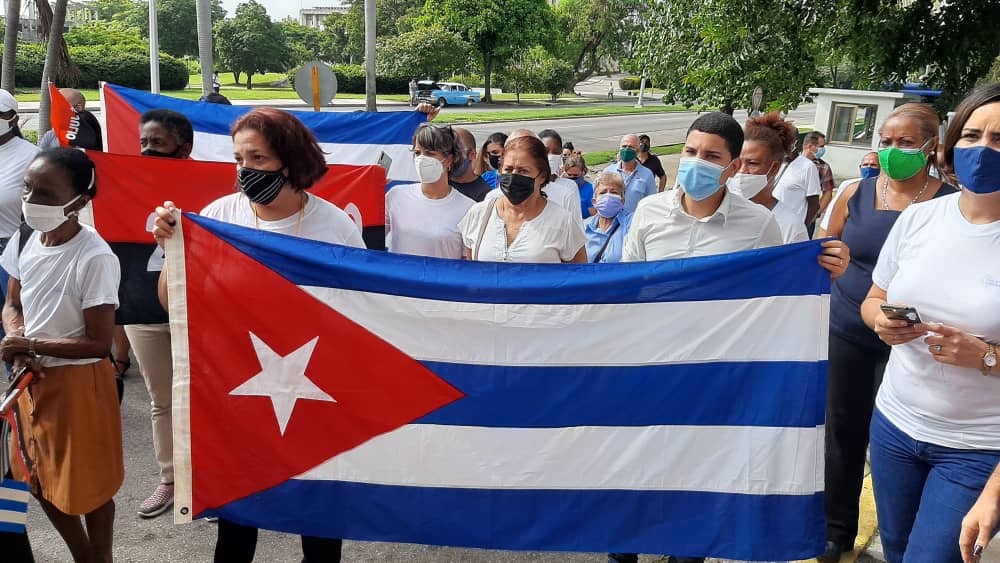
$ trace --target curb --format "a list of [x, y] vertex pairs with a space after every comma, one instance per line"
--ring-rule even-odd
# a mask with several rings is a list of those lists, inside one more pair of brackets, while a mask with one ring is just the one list
[[[531, 121], [549, 121], [592, 118], [613, 117], [670, 113], [681, 113], [696, 112], [699, 110], [678, 109], [674, 110], [667, 110], [655, 112], [612, 113], [597, 115], [572, 116], [542, 117], [511, 119], [503, 119], [483, 121], [455, 121], [442, 124], [449, 125], [461, 126], [468, 125], [481, 125], [495, 123], [522, 122]], [[706, 112], [711, 110], [702, 110]]]

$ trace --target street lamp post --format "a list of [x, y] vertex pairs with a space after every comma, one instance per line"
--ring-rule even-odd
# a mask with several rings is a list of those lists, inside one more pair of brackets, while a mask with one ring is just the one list
[[149, 31], [150, 53], [150, 88], [152, 93], [159, 93], [160, 89], [158, 39], [156, 0], [149, 0]]
[[376, 51], [376, 0], [365, 0], [365, 10], [364, 14], [365, 28], [365, 57], [366, 79], [366, 111], [373, 112], [377, 111], [376, 100], [376, 67], [375, 63]]

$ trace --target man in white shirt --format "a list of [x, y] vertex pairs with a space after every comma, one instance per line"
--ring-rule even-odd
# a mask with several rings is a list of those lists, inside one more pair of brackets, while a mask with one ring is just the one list
[[[548, 201], [558, 204], [575, 218], [575, 222], [579, 227], [582, 234], [585, 230], [582, 215], [579, 189], [574, 181], [558, 177], [558, 172], [561, 165], [561, 138], [559, 138], [559, 151], [553, 156], [552, 149], [546, 144], [549, 156], [550, 171], [552, 175], [549, 182], [544, 186], [543, 190], [548, 197]], [[519, 129], [512, 132], [508, 138], [508, 142], [519, 137], [532, 136], [542, 139], [537, 135], [528, 129]], [[491, 190], [486, 196], [486, 200], [502, 195], [499, 190]], [[551, 168], [556, 159], [552, 157], [558, 156], [559, 166]], [[551, 130], [545, 130], [546, 133], [556, 133]]]
[[657, 181], [652, 171], [641, 164], [638, 158], [640, 144], [639, 137], [633, 134], [629, 134], [622, 137], [617, 162], [605, 168], [604, 173], [618, 173], [622, 178], [626, 187], [625, 199], [626, 203], [625, 209], [630, 212], [634, 212], [640, 201], [645, 197], [659, 192]]
[[[18, 229], [21, 223], [21, 206], [24, 189], [24, 178], [27, 167], [39, 151], [38, 147], [23, 138], [19, 126], [18, 103], [12, 94], [5, 90], [0, 90], [0, 251], [5, 247], [8, 240]], [[0, 297], [6, 294], [7, 274], [0, 269]]]
[[726, 181], [741, 168], [740, 155], [744, 136], [739, 123], [726, 114], [714, 112], [699, 117], [689, 128], [678, 172], [678, 188], [646, 197], [638, 206], [625, 242], [622, 261], [647, 261], [720, 254], [778, 245], [782, 243], [781, 232], [775, 219], [767, 209], [729, 192], [725, 187]]
[[772, 210], [778, 223], [785, 243], [805, 241], [809, 238], [807, 226], [812, 222], [819, 208], [819, 198], [821, 191], [820, 174], [814, 160], [825, 142], [819, 134], [813, 137], [808, 134], [803, 142], [803, 152], [786, 167], [773, 191], [773, 196], [779, 201]]

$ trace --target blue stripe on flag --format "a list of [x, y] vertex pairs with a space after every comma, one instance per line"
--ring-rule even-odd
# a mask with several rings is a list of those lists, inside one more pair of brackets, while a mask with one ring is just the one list
[[744, 560], [798, 560], [813, 557], [823, 550], [825, 541], [823, 495], [756, 495], [670, 491], [577, 490], [493, 490], [395, 486], [332, 481], [292, 480], [198, 516], [217, 515], [241, 524], [307, 535], [370, 541], [410, 542], [437, 545], [521, 550], [606, 551], [721, 557]]
[[14, 533], [19, 534], [24, 532], [26, 528], [25, 524], [21, 524], [9, 523], [0, 521], [0, 533]]
[[0, 499], [0, 510], [5, 510], [17, 512], [26, 513], [27, 512], [28, 504], [27, 502], [23, 502], [12, 500], [4, 499]]
[[327, 287], [428, 299], [481, 303], [512, 304], [600, 304], [721, 300], [779, 296], [829, 294], [829, 273], [818, 266], [816, 258], [821, 249], [821, 241], [810, 241], [732, 254], [644, 263], [616, 264], [510, 264], [437, 259], [387, 253], [375, 255], [368, 251], [255, 230], [185, 213], [185, 218], [195, 222], [297, 285]]
[[[426, 114], [414, 111], [407, 111], [372, 113], [366, 112], [316, 112], [296, 111], [292, 113], [307, 126], [321, 143], [360, 144], [401, 144], [410, 145], [414, 129], [426, 120]], [[118, 95], [141, 114], [151, 109], [162, 108], [177, 111], [187, 116], [191, 121], [195, 131], [229, 136], [231, 126], [239, 117], [254, 108], [246, 106], [231, 106], [186, 100], [132, 89], [116, 85], [108, 84]]]
[[493, 427], [537, 427], [686, 425], [697, 426], [815, 427], [824, 424], [827, 362], [749, 362], [597, 367], [582, 366], [552, 367], [491, 366], [421, 362], [467, 396], [419, 419], [414, 423]]
[[16, 480], [10, 479], [0, 479], [0, 487], [5, 488], [11, 489], [24, 492], [30, 492], [30, 485]]

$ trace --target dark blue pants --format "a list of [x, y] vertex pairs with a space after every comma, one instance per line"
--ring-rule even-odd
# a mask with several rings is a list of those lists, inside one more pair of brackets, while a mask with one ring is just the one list
[[[220, 518], [218, 522], [218, 536], [215, 551], [214, 562], [219, 563], [251, 563], [254, 558], [258, 535], [258, 528], [242, 525]], [[342, 540], [307, 536], [301, 536], [303, 555], [302, 563], [339, 563], [341, 559]]]
[[1000, 451], [952, 449], [912, 439], [889, 421], [876, 408], [871, 425], [871, 467], [881, 539], [887, 563], [962, 563], [958, 542], [962, 519], [976, 501], [990, 475], [1000, 460]]

